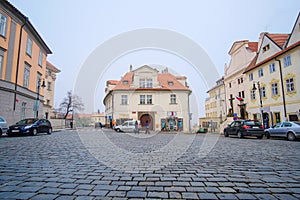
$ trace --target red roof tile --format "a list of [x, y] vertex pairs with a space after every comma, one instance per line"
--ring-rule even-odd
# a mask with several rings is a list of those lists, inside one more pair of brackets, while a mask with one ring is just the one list
[[257, 52], [258, 50], [258, 42], [248, 42], [248, 48], [253, 52]]
[[276, 44], [282, 48], [284, 47], [284, 45], [286, 42], [289, 36], [289, 34], [266, 34], [269, 38], [273, 40]]

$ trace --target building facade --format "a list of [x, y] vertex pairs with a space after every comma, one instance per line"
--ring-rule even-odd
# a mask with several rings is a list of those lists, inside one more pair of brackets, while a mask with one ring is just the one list
[[26, 16], [25, 16], [6, 0], [0, 2], [0, 103], [1, 107], [0, 111], [0, 115], [4, 116], [9, 124], [11, 124], [25, 117], [35, 117], [43, 115], [41, 101], [43, 101], [44, 95], [44, 85], [47, 55], [52, 53], [52, 52], [32, 25]]
[[244, 73], [248, 79], [248, 90], [249, 96], [248, 105], [249, 115], [251, 119], [262, 120], [267, 128], [268, 127], [282, 121], [299, 121], [300, 101], [300, 70], [299, 66], [300, 62], [300, 21], [299, 14], [291, 34], [276, 34], [264, 33], [262, 36], [262, 41], [257, 56], [254, 60], [251, 65], [248, 66]]
[[125, 74], [120, 81], [111, 80], [107, 81], [106, 95], [103, 101], [106, 111], [106, 124], [110, 124], [114, 120], [119, 124], [127, 120], [140, 120], [142, 127], [145, 127], [146, 121], [148, 121], [150, 130], [161, 131], [180, 131], [189, 132], [190, 126], [189, 96], [191, 93], [186, 81], [186, 77], [182, 76], [176, 76], [169, 73], [167, 69], [166, 69], [161, 72], [146, 65], [132, 71], [132, 66], [130, 66], [130, 71]]
[[227, 113], [229, 117], [237, 116], [239, 118], [244, 119], [248, 117], [246, 110], [247, 108], [244, 100], [246, 95], [245, 86], [245, 76], [243, 73], [245, 69], [251, 62], [256, 55], [258, 43], [256, 42], [249, 42], [247, 39], [242, 41], [236, 41], [232, 46], [229, 52], [231, 59], [229, 65], [224, 67], [224, 80], [225, 88]]
[[207, 91], [209, 95], [209, 96], [205, 101], [205, 117], [199, 119], [199, 124], [201, 128], [205, 128], [209, 131], [214, 132], [219, 132], [221, 127], [221, 124], [225, 121], [227, 117], [226, 115], [227, 111], [226, 104], [225, 86], [224, 81], [224, 77], [223, 77], [216, 81], [216, 85], [212, 88]]
[[44, 93], [43, 110], [44, 116], [46, 119], [55, 118], [54, 103], [54, 96], [55, 86], [56, 74], [61, 72], [61, 71], [48, 61], [46, 63], [45, 83]]

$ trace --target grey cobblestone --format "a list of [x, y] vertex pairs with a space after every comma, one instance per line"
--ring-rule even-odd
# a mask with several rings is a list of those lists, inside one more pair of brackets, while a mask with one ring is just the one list
[[[208, 155], [200, 158], [198, 154], [205, 137], [188, 134], [181, 136], [185, 138], [195, 137], [189, 147], [179, 157], [161, 167], [155, 165], [163, 162], [164, 155], [158, 153], [175, 138], [175, 134], [160, 134], [144, 139], [136, 138], [123, 134], [104, 130], [104, 133], [84, 130], [80, 132], [62, 132], [49, 135], [42, 135], [38, 137], [16, 137], [10, 138], [0, 137], [0, 149], [6, 149], [0, 152], [0, 199], [125, 199], [129, 198], [136, 199], [152, 198], [173, 199], [271, 199], [300, 199], [300, 174], [299, 167], [300, 163], [299, 156], [293, 153], [300, 150], [299, 143], [280, 140], [237, 139], [220, 137], [212, 150]], [[91, 152], [84, 141], [98, 141], [97, 137], [104, 136], [118, 148], [124, 149], [125, 154], [116, 153], [118, 159], [115, 164], [117, 167], [119, 163], [128, 164], [128, 168], [126, 172], [105, 164], [105, 160], [97, 159], [96, 153], [102, 152], [103, 146], [92, 146], [100, 151]], [[126, 152], [144, 154], [155, 152], [148, 161], [129, 163], [125, 156]], [[173, 146], [174, 152], [170, 153], [169, 157], [174, 156], [179, 147]], [[115, 152], [116, 148], [109, 151]], [[264, 151], [260, 150], [264, 145]], [[148, 162], [149, 166], [144, 164]]]

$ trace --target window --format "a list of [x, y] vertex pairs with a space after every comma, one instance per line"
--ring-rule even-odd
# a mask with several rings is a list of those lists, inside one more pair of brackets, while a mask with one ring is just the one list
[[231, 81], [229, 84], [229, 88], [231, 88]]
[[243, 83], [243, 77], [241, 77], [240, 80], [241, 83]]
[[47, 90], [51, 91], [52, 86], [51, 82], [48, 82], [47, 85]]
[[3, 56], [1, 52], [1, 49], [0, 51], [0, 80], [2, 76], [3, 60]]
[[7, 17], [3, 15], [0, 13], [0, 35], [4, 36], [5, 38], [6, 34], [6, 29], [7, 21]]
[[152, 104], [152, 95], [147, 95], [147, 104]]
[[128, 83], [127, 79], [126, 81], [125, 79], [123, 82], [124, 85], [127, 85]]
[[147, 88], [152, 88], [152, 79], [147, 79]]
[[141, 88], [145, 88], [145, 79], [140, 79], [139, 82], [139, 87]]
[[278, 84], [276, 83], [272, 83], [271, 87], [272, 85], [272, 96], [274, 96], [278, 95]]
[[128, 104], [127, 99], [127, 95], [122, 95], [121, 98], [121, 104], [123, 105], [127, 105]]
[[240, 84], [240, 79], [238, 79], [238, 84]]
[[28, 88], [29, 84], [30, 72], [30, 68], [31, 66], [29, 64], [25, 63], [24, 75], [23, 84], [24, 87]]
[[258, 71], [258, 76], [261, 77], [263, 76], [263, 69], [261, 67]]
[[293, 92], [295, 90], [294, 85], [294, 78], [288, 78], [290, 79], [286, 79], [286, 84], [287, 92]]
[[270, 49], [270, 45], [268, 44], [263, 47], [263, 52], [265, 52], [269, 50]]
[[245, 98], [245, 95], [243, 90], [241, 93], [241, 97], [244, 98]]
[[253, 73], [250, 73], [249, 76], [249, 81], [252, 81], [253, 79]]
[[170, 81], [168, 83], [169, 86], [173, 86], [174, 84], [174, 82]]
[[38, 64], [41, 68], [42, 66], [43, 56], [43, 52], [40, 50], [39, 55]]
[[291, 62], [291, 58], [289, 54], [288, 56], [284, 57], [283, 61], [284, 59], [284, 67], [290, 66], [292, 63]]
[[32, 53], [32, 41], [28, 36], [27, 41], [26, 52], [30, 57]]
[[172, 104], [176, 104], [176, 95], [175, 94], [171, 94], [170, 97], [170, 103]]
[[46, 101], [47, 106], [48, 105], [50, 105], [50, 100], [48, 98]]
[[145, 95], [140, 95], [140, 104], [146, 104], [145, 99]]
[[270, 72], [271, 73], [275, 72], [276, 71], [275, 68], [275, 63], [271, 63], [269, 66]]
[[261, 97], [264, 98], [266, 97], [266, 94], [265, 87], [261, 87], [260, 89]]
[[36, 90], [38, 93], [41, 85], [41, 76], [43, 76], [39, 73], [37, 73], [37, 81], [36, 86]]
[[256, 99], [255, 94], [255, 90], [251, 90], [251, 100], [255, 100]]

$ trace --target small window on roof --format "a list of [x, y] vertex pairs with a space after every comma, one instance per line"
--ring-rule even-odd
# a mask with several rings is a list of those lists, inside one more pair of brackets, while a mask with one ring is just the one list
[[126, 81], [125, 79], [123, 82], [124, 85], [127, 85], [128, 83], [127, 79]]
[[174, 82], [170, 81], [168, 83], [169, 86], [173, 86], [174, 84]]
[[263, 47], [263, 52], [265, 52], [269, 50], [270, 49], [270, 45], [268, 44]]

